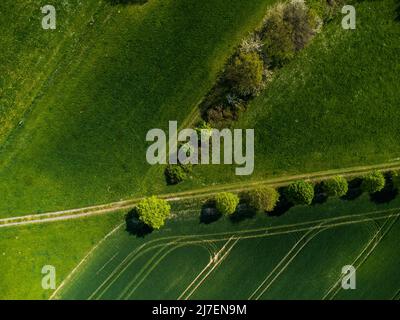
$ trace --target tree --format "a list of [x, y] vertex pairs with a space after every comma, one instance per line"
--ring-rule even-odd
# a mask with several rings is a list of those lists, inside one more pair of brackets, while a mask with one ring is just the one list
[[246, 53], [243, 52], [238, 54], [228, 66], [226, 72], [226, 79], [232, 83], [233, 88], [239, 95], [246, 96], [256, 94], [262, 85], [263, 79], [263, 75], [264, 69], [263, 62], [258, 54], [254, 52]]
[[314, 34], [314, 31], [312, 27], [312, 15], [310, 15], [309, 10], [306, 5], [302, 2], [290, 2], [286, 4], [283, 14], [283, 20], [290, 24], [292, 32], [292, 38], [294, 46], [296, 51], [302, 50], [305, 46], [311, 39]]
[[184, 165], [180, 164], [176, 164], [174, 165], [168, 165], [165, 170], [164, 172], [167, 182], [167, 184], [172, 185], [178, 184], [186, 179], [188, 175], [191, 171], [191, 165], [189, 164]]
[[329, 196], [340, 197], [345, 195], [348, 191], [348, 183], [346, 179], [344, 177], [340, 176], [336, 176], [323, 182], [323, 188], [324, 192], [328, 194]]
[[153, 229], [159, 230], [165, 223], [165, 219], [169, 217], [171, 208], [167, 201], [160, 199], [155, 196], [143, 199], [139, 202], [136, 208], [139, 219], [144, 223]]
[[287, 22], [283, 20], [283, 7], [278, 6], [269, 11], [268, 15], [265, 20], [262, 31], [263, 52], [268, 62], [272, 68], [281, 67], [294, 57], [295, 49], [292, 37], [292, 26]]
[[382, 172], [376, 171], [374, 171], [364, 176], [363, 181], [361, 186], [363, 191], [365, 192], [372, 193], [370, 194], [375, 193], [381, 191], [385, 186], [385, 178]]
[[273, 188], [269, 187], [261, 187], [254, 190], [253, 190], [248, 193], [248, 199], [250, 207], [251, 207], [257, 210], [262, 210], [268, 212], [270, 212], [274, 210], [279, 199], [279, 195], [278, 191]]
[[215, 199], [216, 207], [219, 212], [224, 215], [229, 215], [233, 214], [236, 210], [237, 206], [239, 203], [239, 198], [236, 194], [225, 192], [226, 193], [221, 193], [216, 196]]
[[285, 194], [287, 199], [294, 204], [311, 204], [314, 197], [314, 188], [312, 183], [301, 180], [301, 181], [294, 182], [289, 185], [286, 190]]

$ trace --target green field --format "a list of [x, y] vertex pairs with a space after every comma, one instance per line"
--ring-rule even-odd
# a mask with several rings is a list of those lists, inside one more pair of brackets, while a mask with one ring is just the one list
[[[124, 224], [125, 211], [55, 222], [46, 222], [16, 226], [0, 226], [0, 299], [400, 299], [400, 249], [400, 196], [389, 199], [364, 194], [351, 200], [330, 198], [325, 202], [292, 207], [279, 216], [250, 212], [242, 206], [233, 217], [219, 217], [199, 199], [199, 189], [206, 194], [233, 183], [240, 189], [267, 178], [280, 178], [312, 172], [324, 172], [339, 169], [349, 174], [352, 166], [384, 165], [397, 164], [400, 159], [400, 93], [400, 29], [398, 0], [356, 1], [357, 29], [349, 32], [341, 28], [341, 14], [324, 26], [308, 46], [290, 62], [274, 74], [273, 79], [232, 126], [255, 129], [255, 173], [248, 177], [234, 176], [234, 166], [194, 166], [192, 177], [177, 186], [166, 186], [162, 166], [150, 167], [146, 161], [146, 133], [153, 128], [167, 128], [169, 120], [177, 120], [181, 127], [192, 126], [199, 113], [198, 105], [213, 86], [226, 62], [242, 39], [258, 26], [266, 12], [278, 0], [132, 0], [130, 4], [118, 4], [113, 0], [56, 0], [52, 3], [57, 9], [57, 30], [41, 30], [40, 0], [3, 0], [0, 4], [0, 201], [0, 218], [89, 206], [149, 195], [187, 191], [193, 200], [172, 201], [172, 216], [161, 230], [147, 233]], [[357, 290], [341, 290], [341, 268], [353, 264], [357, 269]], [[43, 290], [41, 268], [45, 265], [56, 266], [58, 291]]]
[[[0, 134], [0, 216], [8, 216], [105, 203], [134, 195], [154, 192], [154, 185], [165, 186], [162, 168], [150, 169], [145, 156], [147, 131], [156, 127], [167, 128], [169, 120], [178, 120], [181, 125], [214, 83], [227, 58], [241, 39], [258, 24], [272, 0], [235, 1], [211, 0], [151, 0], [143, 4], [112, 5], [110, 1], [90, 0], [78, 5], [73, 1], [68, 5], [63, 5], [64, 1], [54, 1], [53, 5], [59, 9], [58, 28], [54, 32], [41, 30], [40, 0], [17, 1], [20, 5], [14, 6], [14, 0], [1, 1], [2, 24], [9, 26], [1, 29], [0, 46], [3, 50], [0, 63], [6, 83], [2, 84], [2, 90], [9, 88], [10, 94], [0, 95], [1, 117], [9, 129]], [[18, 57], [19, 64], [15, 66], [13, 56]], [[30, 18], [29, 29], [24, 27]], [[18, 90], [13, 88], [14, 83], [18, 83]]]
[[[209, 224], [199, 224], [198, 205], [192, 204], [174, 211], [178, 217], [168, 222], [164, 230], [141, 237], [137, 237], [122, 229], [113, 235], [96, 250], [92, 259], [74, 274], [69, 282], [56, 294], [56, 298], [69, 299], [261, 299], [332, 299], [369, 298], [392, 299], [398, 291], [400, 280], [396, 267], [400, 264], [397, 239], [400, 231], [399, 211], [400, 197], [387, 204], [378, 205], [370, 201], [366, 195], [353, 201], [335, 200], [310, 207], [294, 207], [280, 217], [270, 217], [259, 214], [236, 222], [224, 218]], [[337, 284], [341, 277], [342, 266], [355, 265], [359, 274], [356, 291], [343, 291]], [[388, 260], [382, 262], [382, 256]], [[385, 280], [384, 285], [378, 280]]]
[[[76, 5], [61, 5], [59, 19], [60, 29], [53, 33], [41, 31], [40, 24], [24, 29], [26, 18], [39, 19], [41, 13], [34, 11], [39, 1], [26, 1], [5, 17], [4, 25], [11, 19], [16, 20], [11, 29], [2, 28], [1, 46], [6, 48], [1, 55], [4, 73], [1, 100], [2, 131], [0, 141], [0, 216], [4, 217], [105, 203], [140, 195], [170, 192], [237, 180], [253, 179], [393, 161], [399, 158], [400, 119], [398, 87], [400, 66], [398, 56], [400, 25], [395, 19], [396, 0], [363, 1], [356, 4], [358, 22], [356, 31], [345, 31], [340, 26], [340, 15], [324, 27], [322, 32], [293, 61], [277, 72], [265, 91], [250, 104], [249, 109], [235, 126], [242, 128], [256, 128], [255, 172], [250, 178], [234, 176], [234, 166], [199, 166], [195, 168], [193, 179], [173, 187], [165, 185], [162, 166], [150, 167], [145, 161], [145, 135], [149, 129], [157, 127], [165, 128], [171, 119], [178, 120], [181, 125], [190, 124], [198, 104], [214, 83], [226, 60], [243, 37], [257, 26], [273, 0], [235, 1], [149, 1], [143, 4], [113, 5], [105, 0]], [[7, 1], [2, 6], [6, 13], [11, 9]], [[33, 50], [24, 50], [23, 43], [29, 37], [27, 44]], [[18, 57], [17, 68], [13, 63], [12, 56]], [[30, 72], [33, 62], [39, 65]], [[47, 61], [43, 66], [37, 59]]]
[[[275, 74], [274, 79], [261, 94], [252, 102], [235, 127], [240, 128], [255, 128], [255, 173], [249, 178], [256, 179], [278, 175], [291, 174], [377, 163], [390, 162], [400, 157], [400, 150], [398, 142], [400, 138], [400, 98], [398, 86], [400, 79], [400, 23], [395, 19], [398, 0], [372, 1], [356, 2], [357, 22], [356, 31], [342, 30], [341, 24], [342, 14], [328, 24], [297, 57]], [[222, 183], [236, 179], [233, 168], [217, 166], [207, 168], [197, 167], [198, 179], [205, 183]]]
[[41, 284], [43, 276], [41, 272], [43, 266], [48, 265], [56, 266], [56, 280], [59, 284], [93, 247], [107, 234], [123, 221], [123, 213], [116, 213], [112, 215], [83, 218], [75, 220], [8, 228], [0, 228], [0, 268], [2, 272], [0, 279], [0, 299], [48, 299], [51, 294], [50, 290], [43, 290]]

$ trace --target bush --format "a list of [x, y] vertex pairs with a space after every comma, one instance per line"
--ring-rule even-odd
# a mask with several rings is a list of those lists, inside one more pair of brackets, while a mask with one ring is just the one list
[[188, 175], [191, 171], [191, 165], [189, 164], [184, 165], [180, 164], [173, 164], [167, 166], [164, 172], [166, 179], [168, 185], [175, 185], [187, 179]]
[[239, 203], [239, 198], [236, 194], [230, 193], [224, 192], [226, 193], [221, 193], [216, 196], [215, 199], [216, 207], [219, 212], [224, 215], [229, 215], [233, 214], [236, 210], [237, 206]]
[[283, 9], [280, 5], [271, 10], [265, 20], [261, 31], [262, 35], [263, 51], [266, 59], [270, 66], [274, 68], [282, 66], [294, 57], [294, 53], [295, 51], [292, 39], [292, 29], [290, 25], [283, 20]]
[[270, 212], [274, 210], [279, 199], [279, 195], [278, 191], [273, 188], [269, 187], [262, 187], [251, 191], [248, 193], [248, 197], [249, 205], [253, 208], [257, 210], [262, 210], [268, 212]]
[[336, 176], [323, 182], [323, 189], [325, 193], [329, 196], [340, 197], [346, 195], [348, 191], [348, 183], [346, 179], [344, 177], [340, 176]]
[[281, 67], [286, 63], [293, 58], [296, 52], [304, 48], [311, 39], [314, 34], [318, 24], [316, 20], [318, 17], [309, 10], [303, 2], [299, 1], [293, 1], [286, 4], [280, 4], [271, 9], [265, 19], [261, 30], [261, 34], [263, 45], [263, 52], [267, 61], [272, 68]]
[[144, 223], [153, 229], [159, 230], [165, 223], [166, 218], [169, 217], [171, 208], [167, 201], [160, 199], [154, 196], [144, 199], [140, 201], [136, 208], [139, 219]]
[[231, 83], [233, 88], [239, 95], [243, 96], [247, 96], [252, 95], [257, 93], [261, 87], [263, 82], [263, 75], [264, 69], [263, 62], [258, 54], [254, 52], [247, 53], [243, 53], [243, 52], [238, 54], [228, 66], [225, 75], [226, 79]]
[[381, 191], [385, 186], [385, 178], [382, 172], [376, 171], [374, 171], [368, 174], [369, 175], [364, 176], [361, 187], [364, 192], [373, 193], [375, 193]]
[[283, 20], [290, 25], [292, 32], [292, 38], [295, 50], [298, 51], [304, 48], [306, 44], [308, 44], [314, 34], [312, 26], [315, 22], [311, 20], [315, 19], [310, 13], [308, 9], [303, 2], [295, 1], [297, 2], [291, 2], [286, 5], [283, 14]]
[[298, 181], [293, 183], [288, 186], [285, 193], [287, 200], [294, 204], [311, 204], [314, 197], [314, 188], [312, 183], [304, 181]]

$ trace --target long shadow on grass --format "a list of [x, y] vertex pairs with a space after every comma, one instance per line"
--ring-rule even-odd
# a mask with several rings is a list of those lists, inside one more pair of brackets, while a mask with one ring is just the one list
[[142, 238], [149, 234], [153, 231], [152, 228], [147, 225], [141, 221], [139, 219], [136, 209], [133, 209], [129, 212], [128, 212], [125, 218], [126, 224], [126, 231], [130, 234]]
[[362, 181], [362, 179], [358, 177], [349, 181], [348, 185], [349, 187], [349, 189], [346, 195], [342, 197], [341, 198], [341, 199], [350, 201], [353, 200], [354, 200], [361, 196], [363, 192], [361, 187]]
[[324, 192], [323, 187], [323, 182], [319, 182], [315, 184], [314, 189], [314, 194], [315, 194], [314, 198], [312, 202], [312, 205], [321, 204], [325, 203], [327, 201], [328, 197], [328, 195]]
[[383, 189], [379, 192], [370, 195], [370, 198], [374, 203], [379, 204], [387, 203], [393, 200], [397, 197], [398, 193], [398, 189], [396, 189], [393, 183], [393, 181], [391, 173], [386, 173], [385, 175], [385, 179], [386, 181], [384, 189]]
[[256, 211], [253, 208], [249, 207], [247, 203], [240, 203], [238, 206], [237, 210], [234, 214], [230, 216], [230, 221], [233, 223], [239, 223], [247, 219], [252, 219], [256, 215]]
[[217, 210], [215, 206], [215, 201], [213, 200], [207, 200], [202, 206], [200, 216], [200, 223], [206, 224], [210, 224], [219, 220], [222, 216]]
[[278, 189], [280, 196], [279, 200], [275, 208], [272, 212], [269, 213], [270, 216], [273, 216], [278, 217], [282, 215], [288, 211], [293, 207], [293, 204], [286, 198], [285, 193], [285, 187], [282, 187]]

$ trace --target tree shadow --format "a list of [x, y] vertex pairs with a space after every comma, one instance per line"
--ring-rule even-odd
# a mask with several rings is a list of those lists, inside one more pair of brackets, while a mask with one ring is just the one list
[[105, 0], [112, 5], [119, 5], [117, 4], [126, 5], [142, 5], [148, 2], [148, 0]]
[[270, 216], [273, 216], [278, 217], [282, 215], [292, 208], [294, 205], [287, 199], [285, 195], [286, 187], [281, 187], [277, 189], [279, 190], [278, 191], [280, 195], [280, 196], [279, 200], [275, 208], [272, 212], [269, 213]]
[[395, 17], [395, 21], [400, 22], [400, 2], [399, 0], [395, 11], [396, 16]]
[[254, 218], [254, 217], [256, 214], [256, 210], [255, 210], [249, 206], [248, 205], [247, 203], [243, 202], [239, 204], [237, 209], [235, 213], [230, 216], [230, 221], [234, 223], [238, 223], [244, 220]]
[[385, 173], [385, 182], [386, 180], [385, 187], [380, 191], [370, 195], [370, 197], [371, 201], [377, 204], [380, 204], [387, 203], [393, 200], [397, 197], [398, 193], [398, 189], [394, 186], [393, 182], [392, 175], [391, 173]]
[[315, 195], [312, 202], [312, 205], [321, 204], [325, 203], [327, 201], [328, 197], [328, 195], [324, 192], [323, 187], [323, 182], [319, 182], [315, 184], [314, 189], [314, 193]]
[[136, 209], [133, 209], [127, 213], [125, 217], [126, 227], [126, 231], [130, 234], [142, 238], [149, 234], [153, 231], [153, 229], [141, 221], [139, 219]]
[[200, 223], [206, 224], [210, 224], [219, 220], [222, 216], [217, 210], [215, 206], [215, 201], [213, 200], [207, 200], [202, 206], [200, 216]]
[[357, 177], [355, 178], [354, 178], [348, 182], [348, 190], [347, 194], [341, 197], [341, 199], [350, 201], [353, 200], [357, 199], [359, 197], [363, 194], [363, 191], [361, 187], [362, 183], [362, 178], [358, 177]]

